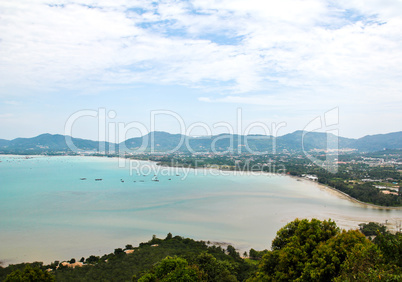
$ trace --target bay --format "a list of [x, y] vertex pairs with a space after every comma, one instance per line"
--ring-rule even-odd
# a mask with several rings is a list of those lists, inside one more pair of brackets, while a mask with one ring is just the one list
[[196, 239], [230, 243], [240, 250], [269, 248], [277, 230], [296, 218], [306, 218], [333, 219], [342, 228], [358, 228], [358, 223], [373, 221], [387, 223], [389, 228], [396, 228], [402, 220], [402, 211], [379, 209], [353, 202], [327, 188], [307, 180], [300, 181], [291, 177], [271, 174], [245, 173], [211, 170], [161, 167], [151, 162], [142, 162], [131, 160], [120, 160], [113, 158], [57, 156], [0, 156], [0, 261], [6, 264], [23, 262], [65, 260], [113, 252], [114, 248], [123, 247], [127, 244], [135, 245], [148, 240], [154, 235], [163, 239], [167, 233]]

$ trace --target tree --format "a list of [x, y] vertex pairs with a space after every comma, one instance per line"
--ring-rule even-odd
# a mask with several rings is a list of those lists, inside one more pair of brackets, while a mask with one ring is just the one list
[[366, 236], [372, 236], [377, 235], [377, 232], [384, 233], [386, 232], [386, 228], [385, 226], [378, 223], [372, 222], [368, 222], [370, 223], [363, 223], [359, 224], [360, 231]]
[[249, 253], [249, 257], [254, 260], [257, 260], [263, 258], [261, 257], [269, 251], [266, 250], [260, 251], [256, 251], [256, 250], [252, 248], [253, 249], [250, 249]]
[[33, 268], [29, 265], [27, 265], [23, 271], [19, 270], [16, 270], [12, 272], [8, 275], [4, 281], [5, 282], [37, 282], [51, 282], [56, 281], [53, 275], [46, 271], [41, 270], [38, 266]]
[[54, 260], [54, 262], [50, 264], [50, 268], [53, 270], [56, 270], [59, 265], [60, 262], [56, 260], [55, 262]]
[[86, 259], [86, 263], [89, 264], [97, 263], [99, 260], [99, 256], [96, 256], [92, 255]]
[[402, 267], [402, 233], [398, 232], [399, 233], [393, 234], [386, 232], [382, 233], [378, 232], [376, 237], [373, 241], [379, 248], [382, 252], [387, 263], [394, 264], [398, 266], [398, 267]]
[[131, 245], [131, 244], [127, 244], [125, 247], [126, 250], [131, 250], [135, 248]]
[[114, 253], [116, 256], [121, 255], [126, 253], [120, 248], [118, 248], [114, 250]]
[[149, 272], [144, 275], [138, 279], [139, 282], [162, 281], [186, 281], [191, 282], [202, 281], [206, 281], [204, 274], [195, 266], [189, 266], [187, 260], [177, 257], [170, 257], [168, 256], [159, 263]]
[[284, 281], [295, 280], [301, 277], [305, 267], [311, 261], [315, 248], [322, 242], [324, 242], [339, 233], [339, 229], [333, 221], [322, 221], [315, 219], [310, 220], [305, 219], [301, 220], [297, 219], [286, 225], [278, 231], [276, 236], [272, 243], [272, 250], [263, 256], [259, 267], [259, 271], [255, 277], [256, 281], [263, 280], [269, 280]]
[[[378, 246], [368, 239], [359, 230], [340, 231], [332, 221], [309, 220], [296, 220], [288, 224], [277, 232], [277, 235], [272, 244], [272, 250], [263, 256], [257, 272], [247, 281], [367, 281], [402, 281], [401, 256], [402, 238], [387, 232], [383, 233], [377, 232], [376, 242]], [[250, 255], [255, 252], [250, 250]]]
[[333, 236], [339, 233], [339, 229], [336, 225], [334, 221], [330, 220], [326, 220], [322, 221], [315, 219], [311, 219], [311, 221], [305, 219], [301, 220], [297, 219], [286, 225], [278, 231], [276, 236], [272, 243], [272, 250], [279, 250], [286, 246], [287, 244], [292, 242], [294, 244], [305, 245], [309, 250], [313, 249], [319, 243], [327, 240]]
[[[149, 243], [147, 244], [160, 244], [163, 240], [156, 237], [156, 235], [153, 235], [151, 240], [147, 242]], [[141, 244], [140, 245], [141, 247]]]
[[233, 246], [229, 245], [228, 244], [227, 251], [228, 255], [232, 257], [237, 260], [240, 259], [240, 255], [239, 254]]
[[311, 260], [305, 267], [303, 271], [302, 278], [303, 280], [316, 281], [329, 281], [337, 277], [340, 273], [341, 266], [345, 261], [348, 255], [352, 249], [359, 245], [363, 248], [367, 248], [371, 245], [373, 245], [362, 233], [357, 230], [351, 230], [347, 231], [343, 230], [341, 233], [320, 244], [313, 252], [313, 255]]
[[213, 256], [207, 253], [202, 253], [197, 257], [196, 262], [198, 268], [206, 274], [206, 281], [219, 281], [226, 282], [237, 281], [236, 277], [237, 276], [233, 275], [234, 271], [234, 267], [230, 263], [219, 261]]
[[257, 259], [258, 257], [258, 252], [252, 248], [251, 248], [249, 252], [249, 255], [251, 259]]
[[401, 270], [395, 269], [384, 262], [383, 254], [375, 244], [358, 244], [348, 253], [347, 258], [341, 266], [340, 275], [333, 280], [337, 282], [352, 281], [375, 281], [379, 280], [384, 281], [401, 281], [402, 279]]

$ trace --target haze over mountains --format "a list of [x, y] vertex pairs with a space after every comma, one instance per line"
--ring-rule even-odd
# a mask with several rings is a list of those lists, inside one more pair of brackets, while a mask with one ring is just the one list
[[[72, 142], [80, 152], [84, 151], [97, 153], [101, 147], [100, 152], [106, 151], [108, 153], [118, 152], [121, 150], [129, 153], [152, 152], [167, 152], [171, 151], [188, 152], [225, 152], [229, 151], [246, 153], [255, 152], [280, 153], [284, 151], [293, 152], [316, 150], [325, 150], [328, 148], [336, 148], [336, 136], [329, 134], [317, 132], [310, 132], [296, 131], [292, 133], [277, 137], [261, 135], [237, 135], [223, 134], [212, 136], [191, 137], [179, 134], [172, 134], [160, 131], [156, 131], [141, 137], [132, 138], [118, 144], [90, 140], [77, 138], [71, 138]], [[66, 142], [66, 137], [62, 135], [43, 134], [32, 138], [18, 138], [11, 140], [0, 139], [0, 153], [34, 154], [45, 153], [70, 152], [72, 151]], [[338, 137], [338, 149], [352, 149], [361, 152], [369, 152], [378, 151], [386, 149], [402, 149], [402, 131], [385, 134], [370, 135], [357, 139]]]

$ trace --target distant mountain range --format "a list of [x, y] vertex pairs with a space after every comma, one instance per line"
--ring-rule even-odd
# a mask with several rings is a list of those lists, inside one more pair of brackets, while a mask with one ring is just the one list
[[[80, 151], [94, 152], [99, 152], [99, 146], [109, 152], [123, 150], [129, 152], [167, 152], [171, 151], [190, 152], [211, 152], [213, 147], [216, 152], [223, 152], [227, 151], [247, 153], [246, 145], [252, 152], [266, 152], [271, 153], [275, 152], [279, 153], [285, 150], [289, 152], [295, 152], [315, 150], [325, 150], [332, 147], [336, 139], [334, 135], [325, 133], [313, 132], [296, 131], [292, 133], [277, 137], [261, 135], [238, 135], [222, 134], [213, 136], [195, 137], [191, 137], [178, 134], [171, 134], [166, 132], [156, 131], [141, 137], [132, 138], [118, 144], [88, 140], [77, 138], [71, 138], [72, 143]], [[62, 135], [43, 134], [32, 138], [18, 138], [11, 140], [0, 139], [0, 153], [32, 154], [66, 152], [72, 152], [66, 141], [66, 136]], [[338, 149], [352, 149], [362, 152], [369, 152], [378, 151], [386, 149], [402, 149], [402, 131], [385, 134], [370, 135], [357, 139], [338, 137]], [[330, 144], [329, 148], [326, 144]]]

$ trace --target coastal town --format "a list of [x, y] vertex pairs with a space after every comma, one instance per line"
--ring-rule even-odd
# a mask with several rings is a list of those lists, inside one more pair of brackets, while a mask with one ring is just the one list
[[[324, 184], [337, 189], [363, 202], [386, 206], [400, 206], [402, 197], [400, 186], [402, 175], [402, 150], [386, 150], [374, 153], [338, 152], [336, 158], [332, 158], [332, 163], [327, 162], [326, 158], [331, 159], [324, 151], [309, 155], [286, 152], [278, 154], [257, 155], [253, 154], [216, 154], [208, 153], [188, 154], [184, 153], [166, 154], [144, 154], [128, 156], [130, 158], [154, 161], [163, 166], [175, 166], [197, 168], [203, 168], [238, 171], [247, 171], [283, 174], [299, 177]], [[336, 166], [336, 172], [329, 172], [325, 167]], [[317, 160], [323, 161], [317, 165]]]

